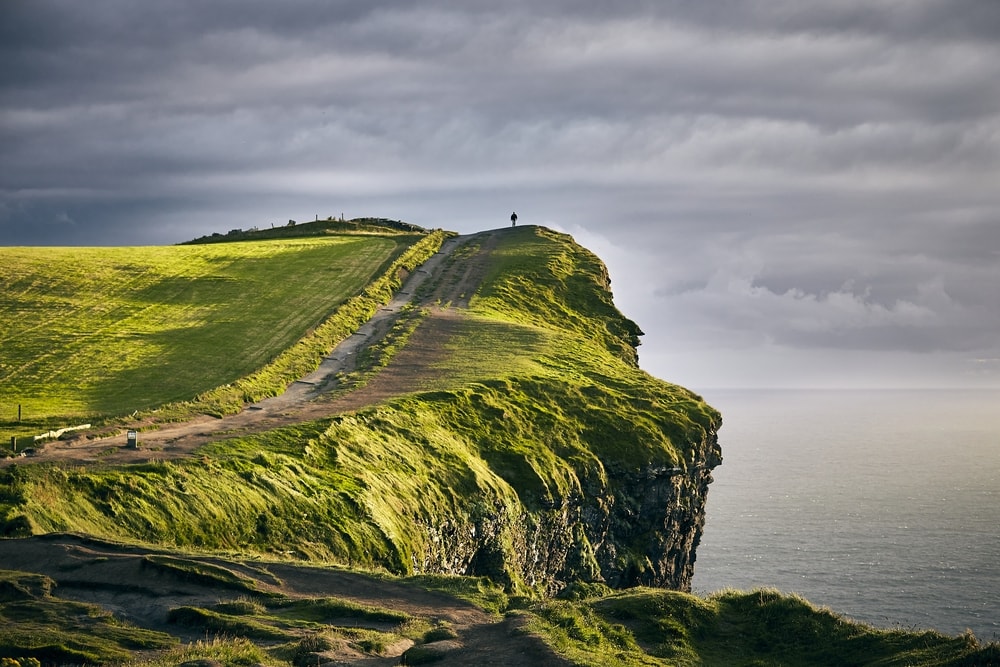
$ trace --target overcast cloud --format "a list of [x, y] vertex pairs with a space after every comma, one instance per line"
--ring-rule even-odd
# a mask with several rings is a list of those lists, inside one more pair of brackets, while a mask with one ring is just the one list
[[125, 245], [174, 243], [213, 232], [332, 215], [389, 217], [464, 232], [502, 226], [515, 209], [522, 224], [543, 224], [571, 233], [610, 264], [617, 304], [646, 331], [640, 362], [655, 375], [699, 389], [721, 386], [1000, 386], [1000, 4], [996, 0], [638, 1], [631, 2], [446, 0], [416, 3], [358, 1], [277, 3], [252, 0], [171, 2], [3, 0], [0, 9], [0, 245]]

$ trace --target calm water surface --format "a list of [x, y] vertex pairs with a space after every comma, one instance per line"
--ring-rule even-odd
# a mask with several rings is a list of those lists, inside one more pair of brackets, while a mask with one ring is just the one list
[[726, 588], [776, 587], [851, 617], [885, 627], [933, 628], [952, 635], [970, 628], [981, 640], [1000, 641], [1000, 391], [726, 391], [705, 391], [702, 396], [723, 413], [724, 425], [720, 435], [724, 458], [709, 492], [705, 533], [697, 554], [694, 591], [703, 594]]

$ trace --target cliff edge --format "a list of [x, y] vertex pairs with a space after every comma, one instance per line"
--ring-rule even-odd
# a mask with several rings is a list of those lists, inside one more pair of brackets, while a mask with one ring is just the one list
[[554, 594], [572, 582], [601, 582], [616, 588], [647, 585], [688, 591], [704, 519], [704, 506], [712, 469], [722, 461], [716, 437], [721, 417], [693, 393], [650, 376], [637, 365], [638, 327], [615, 309], [604, 264], [568, 236], [537, 226], [461, 236], [448, 242], [417, 283], [410, 281], [398, 292], [409, 296], [350, 357], [352, 363], [313, 383], [299, 404], [288, 403], [255, 421], [196, 422], [196, 432], [173, 436], [172, 426], [142, 434], [143, 450], [128, 453], [106, 441], [94, 441], [103, 452], [84, 467], [80, 458], [33, 466], [8, 471], [4, 532], [10, 536], [69, 531], [110, 539], [173, 547], [244, 552], [386, 570], [398, 574], [436, 573], [486, 576], [514, 590]]

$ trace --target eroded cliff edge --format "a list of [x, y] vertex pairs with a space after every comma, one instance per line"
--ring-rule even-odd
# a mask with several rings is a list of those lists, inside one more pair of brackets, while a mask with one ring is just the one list
[[699, 447], [688, 467], [652, 466], [643, 471], [611, 473], [606, 480], [587, 485], [580, 495], [551, 501], [529, 510], [530, 501], [511, 505], [499, 504], [460, 525], [450, 520], [441, 525], [423, 527], [431, 537], [427, 550], [414, 568], [421, 571], [486, 576], [509, 583], [520, 581], [551, 594], [576, 581], [603, 582], [613, 588], [648, 586], [690, 591], [697, 549], [704, 528], [705, 506], [712, 468], [721, 461], [714, 433], [709, 433]]

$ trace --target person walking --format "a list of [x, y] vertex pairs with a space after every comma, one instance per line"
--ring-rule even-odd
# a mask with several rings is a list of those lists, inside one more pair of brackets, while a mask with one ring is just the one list
[[511, 225], [513, 228], [516, 224], [517, 218], [518, 217], [516, 213], [517, 212], [512, 212], [511, 216], [510, 217], [511, 221]]

